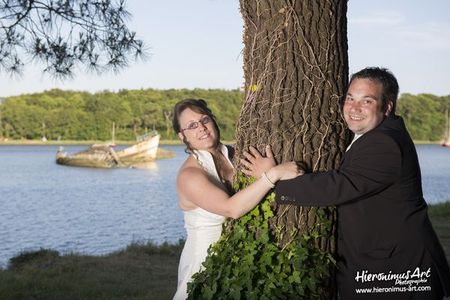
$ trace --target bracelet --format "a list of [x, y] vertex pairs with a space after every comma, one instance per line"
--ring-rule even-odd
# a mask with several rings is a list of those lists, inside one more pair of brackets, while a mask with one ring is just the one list
[[263, 178], [272, 189], [273, 187], [274, 189], [275, 185], [268, 177], [266, 173], [267, 172], [263, 172], [261, 176], [261, 178]]

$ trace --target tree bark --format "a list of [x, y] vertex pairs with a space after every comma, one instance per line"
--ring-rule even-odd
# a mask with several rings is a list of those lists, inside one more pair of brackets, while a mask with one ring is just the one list
[[[261, 152], [266, 144], [270, 144], [278, 162], [294, 160], [303, 162], [309, 172], [326, 171], [337, 167], [344, 151], [348, 137], [340, 109], [342, 99], [345, 94], [348, 76], [347, 37], [346, 18], [347, 0], [327, 1], [305, 0], [300, 1], [278, 0], [263, 0], [255, 1], [241, 0], [240, 4], [244, 22], [244, 53], [245, 99], [237, 126], [236, 163], [240, 159], [239, 155], [251, 145], [256, 146]], [[276, 215], [271, 220], [271, 229], [284, 232], [277, 243], [283, 248], [293, 237], [290, 231], [299, 234], [310, 232], [318, 223], [316, 211], [309, 208], [271, 204]], [[318, 248], [335, 253], [335, 229], [331, 236], [323, 237], [316, 241]], [[333, 209], [325, 209], [326, 218], [335, 224], [336, 215]]]

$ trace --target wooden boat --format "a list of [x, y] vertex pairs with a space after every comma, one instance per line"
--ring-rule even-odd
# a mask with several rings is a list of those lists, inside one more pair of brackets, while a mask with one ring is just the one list
[[109, 144], [96, 144], [92, 145], [86, 150], [72, 154], [67, 154], [61, 146], [56, 155], [56, 163], [63, 165], [85, 167], [103, 168], [124, 167], [132, 167], [136, 164], [140, 164], [152, 161], [156, 159], [160, 136], [156, 131], [155, 131], [139, 137], [137, 143], [131, 146], [115, 152], [113, 145]]
[[124, 164], [126, 166], [132, 165], [136, 163], [141, 163], [150, 161], [154, 160], [157, 156], [157, 152], [160, 138], [160, 135], [155, 131], [142, 136], [137, 139], [138, 143], [124, 149], [116, 152], [117, 157], [120, 164]]

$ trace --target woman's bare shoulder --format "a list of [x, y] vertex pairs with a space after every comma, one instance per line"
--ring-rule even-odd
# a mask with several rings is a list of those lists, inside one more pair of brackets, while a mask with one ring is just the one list
[[185, 173], [197, 172], [203, 170], [197, 161], [193, 156], [189, 156], [184, 162], [181, 166], [178, 172], [178, 176], [183, 175], [183, 177]]
[[179, 205], [182, 210], [189, 210], [194, 209], [198, 207], [191, 199], [198, 198], [198, 195], [201, 195], [199, 187], [203, 187], [208, 186], [208, 180], [206, 172], [202, 168], [198, 163], [195, 158], [191, 156], [184, 162], [180, 169], [178, 173], [177, 180], [177, 188], [179, 200]]
[[206, 173], [198, 163], [194, 157], [190, 156], [190, 157], [186, 159], [186, 160], [180, 168], [178, 173], [177, 180], [177, 186], [180, 187], [180, 185], [184, 185], [188, 182], [190, 182], [193, 180], [200, 180], [207, 179]]

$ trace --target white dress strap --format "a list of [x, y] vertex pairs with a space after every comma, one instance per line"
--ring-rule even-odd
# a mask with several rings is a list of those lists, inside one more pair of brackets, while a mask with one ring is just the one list
[[[193, 153], [199, 163], [207, 173], [213, 177], [218, 183], [221, 183], [221, 180], [216, 168], [214, 161], [214, 160], [211, 153], [205, 150], [194, 150]], [[219, 148], [219, 149], [225, 157], [229, 164], [234, 168], [232, 163], [229, 158], [228, 153], [228, 149], [225, 145], [221, 144], [220, 143]]]

